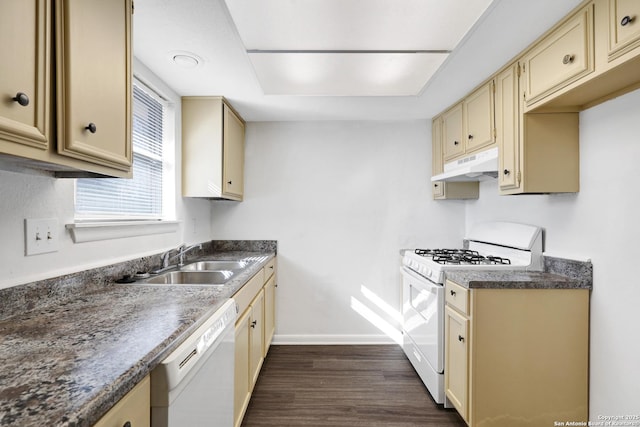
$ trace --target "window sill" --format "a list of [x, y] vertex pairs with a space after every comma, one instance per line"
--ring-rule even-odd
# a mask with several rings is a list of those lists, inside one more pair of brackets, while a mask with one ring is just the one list
[[115, 221], [113, 222], [102, 222], [66, 224], [66, 228], [70, 233], [74, 243], [80, 243], [114, 239], [155, 234], [161, 234], [177, 232], [180, 222], [178, 221]]

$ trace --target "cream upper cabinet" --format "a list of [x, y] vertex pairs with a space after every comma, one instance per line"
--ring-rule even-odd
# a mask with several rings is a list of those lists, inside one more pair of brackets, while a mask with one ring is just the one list
[[184, 197], [198, 197], [241, 201], [243, 197], [244, 177], [244, 122], [222, 97], [182, 97], [182, 170], [183, 174], [182, 193]]
[[50, 2], [45, 0], [30, 1], [22, 0], [5, 0], [0, 3], [0, 55], [4, 60], [0, 62], [0, 95], [4, 101], [0, 103], [0, 151], [18, 155], [25, 150], [23, 146], [34, 147], [43, 150], [47, 149], [49, 143], [50, 99]]
[[442, 116], [442, 142], [444, 161], [449, 160], [464, 153], [463, 126], [463, 111], [462, 103], [459, 103], [446, 112]]
[[523, 84], [526, 108], [532, 106], [549, 95], [589, 74], [594, 71], [594, 55], [593, 4], [588, 4], [555, 30], [544, 38], [529, 51], [525, 55], [522, 60]]
[[131, 0], [56, 0], [56, 61], [58, 152], [63, 155], [125, 171], [129, 170], [132, 163], [131, 130], [131, 89], [132, 85], [131, 54], [131, 23], [132, 7]]
[[103, 176], [130, 177], [132, 160], [131, 139], [131, 24], [132, 0], [82, 0], [29, 1], [7, 0], [0, 3], [0, 35], [3, 41], [0, 51], [6, 59], [0, 66], [0, 92], [5, 100], [0, 106], [0, 154], [11, 156], [11, 163], [53, 172], [58, 176]]
[[520, 156], [519, 131], [519, 111], [518, 72], [519, 64], [516, 63], [508, 67], [495, 78], [496, 86], [495, 100], [496, 136], [499, 155], [499, 170], [498, 175], [499, 187], [501, 191], [520, 189], [521, 174], [519, 160]]
[[495, 143], [494, 99], [494, 82], [491, 81], [478, 89], [463, 100], [463, 110], [465, 141], [465, 153], [471, 153]]
[[609, 0], [609, 44], [608, 55], [610, 61], [640, 46], [640, 2], [637, 0]]
[[[437, 181], [431, 182], [432, 190], [432, 196], [434, 200], [459, 199], [477, 199], [479, 195], [479, 182], [451, 182]], [[432, 175], [436, 175], [443, 172], [443, 155], [442, 148], [443, 144], [442, 137], [442, 117], [436, 117], [432, 122]]]
[[[445, 388], [447, 396], [470, 427], [552, 426], [557, 420], [588, 421], [589, 327], [589, 289], [467, 289], [447, 279], [445, 286]], [[451, 291], [460, 299], [457, 303], [450, 299]]]
[[579, 142], [578, 113], [574, 112], [558, 113], [524, 113], [522, 90], [518, 85], [517, 74], [518, 63], [506, 69], [497, 76], [496, 105], [497, 138], [499, 145], [499, 164], [498, 179], [501, 194], [522, 194], [575, 192], [579, 191]]

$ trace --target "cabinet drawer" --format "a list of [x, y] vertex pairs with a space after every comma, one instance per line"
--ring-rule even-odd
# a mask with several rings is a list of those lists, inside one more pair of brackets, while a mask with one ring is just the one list
[[452, 282], [447, 280], [445, 287], [445, 299], [446, 303], [453, 307], [465, 315], [469, 315], [469, 290], [463, 287]]
[[274, 258], [267, 262], [267, 263], [264, 268], [264, 278], [265, 282], [275, 273], [276, 267], [276, 259], [274, 256]]
[[238, 312], [240, 315], [245, 311], [262, 288], [264, 284], [264, 268], [257, 273], [239, 290], [232, 296], [238, 305]]
[[128, 422], [133, 426], [138, 426], [142, 427], [150, 425], [150, 378], [147, 376], [109, 410], [93, 427], [120, 427], [124, 425]]
[[434, 199], [439, 199], [444, 197], [444, 189], [445, 183], [441, 181], [437, 181], [439, 182], [433, 182], [432, 185], [432, 195]]
[[577, 13], [544, 39], [528, 53], [523, 57], [524, 87], [525, 105], [530, 106], [547, 96], [588, 74], [594, 70], [593, 45], [593, 5], [590, 4]]
[[637, 0], [609, 0], [609, 44], [608, 59], [610, 61], [640, 46], [640, 2]]

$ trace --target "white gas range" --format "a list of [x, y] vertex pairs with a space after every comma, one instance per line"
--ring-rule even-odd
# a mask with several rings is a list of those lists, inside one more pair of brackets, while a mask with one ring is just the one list
[[540, 227], [508, 222], [483, 222], [475, 225], [465, 238], [468, 242], [468, 248], [460, 249], [418, 249], [406, 251], [403, 257], [401, 270], [403, 278], [403, 349], [436, 402], [449, 407], [444, 390], [444, 306], [444, 281], [446, 271], [463, 270], [490, 270], [503, 269], [539, 271], [543, 269], [542, 244], [542, 231]]

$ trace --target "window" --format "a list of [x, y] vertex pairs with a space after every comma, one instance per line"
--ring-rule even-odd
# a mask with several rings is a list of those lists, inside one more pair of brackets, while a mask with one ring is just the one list
[[171, 214], [167, 196], [173, 194], [173, 180], [170, 173], [173, 159], [172, 145], [165, 136], [170, 135], [167, 128], [174, 128], [168, 119], [168, 102], [136, 79], [133, 88], [133, 118], [132, 122], [133, 132], [132, 136], [133, 152], [133, 179], [99, 178], [77, 179], [76, 184], [75, 208], [76, 220], [153, 220], [170, 219]]

